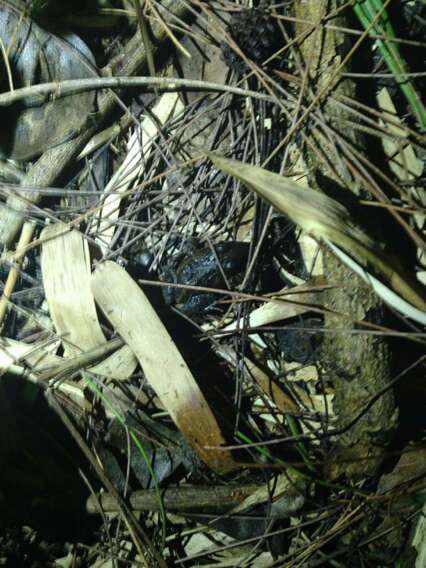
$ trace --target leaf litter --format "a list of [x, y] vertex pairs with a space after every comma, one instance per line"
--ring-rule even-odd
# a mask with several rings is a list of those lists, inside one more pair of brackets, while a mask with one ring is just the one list
[[[338, 223], [352, 216], [353, 201], [341, 196], [339, 202], [306, 188], [307, 202], [297, 202], [311, 176], [304, 152], [312, 128], [332, 136], [320, 107], [314, 108], [291, 137], [290, 130], [311, 103], [301, 80], [304, 68], [291, 37], [292, 6], [248, 8], [234, 2], [191, 2], [173, 18], [174, 4], [149, 1], [142, 12], [147, 24], [166, 26], [179, 42], [175, 55], [171, 43], [154, 68], [157, 73], [232, 85], [269, 94], [274, 103], [228, 93], [208, 94], [194, 90], [155, 94], [119, 93], [128, 117], [113, 133], [107, 128], [104, 145], [93, 144], [82, 160], [70, 162], [63, 186], [38, 188], [42, 201], [28, 208], [27, 219], [36, 229], [21, 267], [22, 249], [4, 246], [2, 284], [13, 265], [20, 276], [12, 290], [3, 287], [8, 309], [3, 325], [0, 356], [1, 371], [23, 387], [27, 381], [56, 400], [81, 432], [74, 435], [83, 453], [95, 455], [102, 470], [83, 465], [93, 489], [86, 508], [99, 511], [97, 493], [110, 500], [95, 548], [76, 543], [73, 550], [91, 564], [163, 565], [170, 564], [224, 566], [321, 565], [329, 555], [373, 565], [382, 551], [381, 530], [393, 533], [400, 549], [406, 542], [396, 523], [398, 514], [415, 521], [419, 507], [415, 500], [425, 488], [415, 477], [386, 488], [381, 464], [375, 475], [333, 476], [325, 465], [337, 459], [334, 451], [345, 431], [333, 407], [334, 386], [321, 363], [322, 336], [340, 331], [321, 327], [329, 311], [322, 298], [330, 290], [344, 286], [356, 295], [360, 285], [356, 281], [334, 282], [323, 270], [324, 237], [353, 254], [360, 251], [334, 237], [345, 230], [330, 223], [334, 214]], [[381, 114], [383, 95], [377, 109], [362, 108], [362, 118], [389, 155], [389, 192], [399, 190], [396, 197], [368, 203], [404, 215], [404, 227], [418, 264], [412, 266], [408, 297], [420, 312], [424, 310], [414, 271], [422, 279], [422, 212], [421, 161], [415, 156], [421, 137], [414, 121], [401, 121], [394, 106]], [[359, 332], [410, 343], [409, 360], [397, 362], [388, 383], [396, 385], [407, 373], [420, 393], [417, 378], [424, 362], [418, 351], [425, 338], [420, 325], [404, 318], [397, 307], [392, 318], [362, 321], [345, 312], [335, 321], [349, 321], [354, 353]], [[265, 176], [264, 189], [269, 191], [274, 184], [267, 171], [281, 174], [282, 181], [296, 190], [287, 210], [268, 196], [273, 208], [249, 191], [257, 174]], [[407, 431], [402, 407], [399, 427], [404, 447], [386, 446], [387, 456], [422, 455], [417, 445], [422, 426]], [[137, 519], [125, 508], [109, 484], [135, 507], [146, 491], [154, 491], [158, 503]], [[383, 248], [353, 225], [350, 221], [351, 237], [368, 249]], [[347, 451], [344, 459], [362, 464], [370, 459], [368, 446], [364, 453]], [[394, 505], [399, 512], [383, 523], [392, 499], [403, 496], [409, 504]], [[129, 28], [138, 33], [132, 5], [123, 1]], [[188, 491], [186, 506], [174, 504], [180, 487]], [[15, 192], [7, 178], [1, 187], [4, 199]], [[368, 267], [378, 279], [384, 272], [368, 258]], [[261, 40], [273, 27], [281, 42]], [[402, 289], [385, 273], [387, 284], [399, 295]], [[317, 214], [327, 226], [326, 234], [318, 230]], [[355, 422], [369, 408], [354, 408]], [[359, 119], [359, 110], [354, 101], [351, 112]], [[357, 542], [357, 561], [350, 551]], [[39, 408], [36, 396], [28, 407]], [[374, 405], [379, 391], [367, 400]], [[240, 30], [241, 21], [253, 35]], [[402, 142], [391, 146], [392, 135]], [[40, 135], [38, 150], [45, 151]], [[390, 539], [389, 551], [398, 548]]]

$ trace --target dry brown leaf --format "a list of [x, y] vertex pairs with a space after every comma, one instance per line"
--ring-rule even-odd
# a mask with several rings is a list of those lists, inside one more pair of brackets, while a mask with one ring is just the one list
[[108, 319], [120, 335], [129, 345], [139, 361], [150, 384], [154, 389], [166, 409], [184, 436], [208, 466], [220, 473], [239, 467], [228, 450], [207, 449], [207, 446], [222, 446], [225, 441], [214, 416], [187, 365], [172, 339], [143, 292], [122, 267], [110, 261], [98, 266], [92, 277], [92, 288], [95, 299]]
[[[297, 404], [275, 383], [271, 381], [267, 374], [247, 357], [244, 358], [245, 369], [258, 385], [260, 388], [283, 413], [295, 413], [299, 411]], [[228, 346], [221, 346], [214, 350], [220, 356], [235, 368], [238, 360], [235, 350]]]

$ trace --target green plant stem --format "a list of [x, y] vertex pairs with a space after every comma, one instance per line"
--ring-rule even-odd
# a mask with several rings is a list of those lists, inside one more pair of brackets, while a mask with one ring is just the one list
[[[391, 42], [378, 38], [374, 41], [382, 53], [386, 63], [393, 74], [396, 81], [399, 85], [404, 95], [416, 114], [418, 119], [424, 128], [426, 125], [426, 111], [420, 99], [411, 82], [407, 79], [406, 75], [408, 71], [407, 66], [400, 53], [398, 46], [395, 42]], [[367, 29], [378, 12], [383, 6], [382, 0], [356, 0], [353, 5], [353, 8], [362, 25]], [[395, 34], [386, 11], [383, 11], [378, 21], [374, 25], [370, 27], [370, 33], [385, 35], [391, 38], [395, 38]]]
[[165, 548], [166, 526], [166, 517], [164, 505], [161, 493], [156, 476], [146, 452], [137, 436], [131, 428], [127, 426], [124, 417], [117, 411], [109, 400], [105, 396], [96, 385], [93, 380], [89, 377], [87, 373], [83, 373], [83, 375], [91, 389], [98, 394], [108, 407], [122, 424], [127, 428], [131, 437], [145, 461], [152, 478], [155, 489], [158, 496], [160, 510], [160, 514], [162, 521], [162, 548]]
[[[339, 490], [347, 491], [364, 496], [370, 495], [370, 492], [345, 486], [343, 485], [325, 481], [307, 473], [303, 472], [279, 458], [275, 457], [266, 449], [259, 445], [255, 445], [256, 450], [276, 463], [282, 465], [290, 472], [306, 480], [322, 486]], [[238, 437], [248, 444], [253, 444], [252, 440], [240, 431], [237, 431]]]
[[318, 473], [316, 469], [311, 462], [309, 457], [309, 453], [303, 441], [300, 437], [300, 433], [299, 428], [295, 419], [290, 415], [286, 415], [286, 420], [292, 434], [296, 439], [296, 445], [301, 456], [304, 462], [308, 469], [314, 473]]

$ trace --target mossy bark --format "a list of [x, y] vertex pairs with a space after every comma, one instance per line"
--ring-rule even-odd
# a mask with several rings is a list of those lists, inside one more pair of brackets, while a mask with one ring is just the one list
[[[337, 286], [325, 292], [325, 308], [340, 315], [325, 316], [325, 329], [320, 365], [325, 380], [333, 385], [335, 393], [333, 408], [337, 418], [336, 427], [339, 431], [326, 471], [328, 477], [374, 475], [382, 462], [386, 449], [396, 425], [398, 415], [392, 390], [386, 390], [390, 377], [390, 351], [384, 336], [366, 333], [362, 322], [381, 322], [383, 309], [380, 300], [352, 271], [338, 260], [331, 252], [324, 250], [324, 272], [329, 283]], [[303, 34], [311, 28], [312, 32], [299, 43], [300, 54], [309, 77], [305, 101], [308, 106], [314, 97], [324, 91], [323, 96], [313, 109], [312, 113], [320, 111], [327, 127], [318, 127], [308, 116], [302, 126], [310, 139], [310, 144], [302, 143], [301, 148], [310, 178], [310, 186], [327, 192], [330, 188], [344, 199], [351, 192], [357, 196], [368, 194], [359, 179], [355, 178], [343, 158], [343, 149], [338, 140], [339, 135], [348, 144], [360, 151], [364, 150], [364, 140], [358, 129], [349, 128], [355, 117], [350, 111], [336, 104], [332, 97], [342, 95], [356, 99], [355, 83], [346, 78], [342, 79], [338, 70], [348, 50], [348, 37], [338, 30], [324, 27], [326, 23], [341, 27], [350, 27], [346, 18], [347, 10], [338, 11], [345, 4], [344, 0], [323, 0], [316, 2], [309, 0], [294, 0], [295, 17], [318, 23], [314, 29], [307, 23], [296, 23], [296, 35]], [[334, 131], [337, 136], [326, 134]], [[347, 71], [346, 65], [341, 71]]]

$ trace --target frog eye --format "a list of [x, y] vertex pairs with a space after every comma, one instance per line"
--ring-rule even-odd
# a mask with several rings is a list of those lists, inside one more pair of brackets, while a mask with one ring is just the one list
[[135, 257], [135, 262], [146, 268], [147, 268], [152, 264], [153, 260], [153, 255], [146, 250], [141, 250]]

